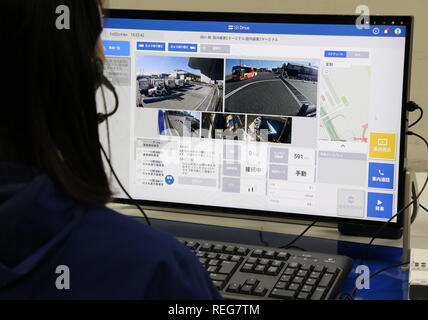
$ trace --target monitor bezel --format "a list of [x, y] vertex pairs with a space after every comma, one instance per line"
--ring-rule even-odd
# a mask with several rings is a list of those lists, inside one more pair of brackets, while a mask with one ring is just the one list
[[[138, 19], [200, 21], [240, 22], [313, 24], [334, 24], [353, 25], [359, 16], [353, 15], [297, 14], [255, 13], [224, 12], [174, 11], [136, 10], [108, 9], [105, 14], [109, 18]], [[253, 219], [270, 221], [287, 220], [293, 219], [298, 220], [312, 220], [339, 223], [349, 223], [373, 225], [383, 225], [385, 221], [380, 221], [302, 214], [290, 212], [266, 211], [224, 207], [208, 205], [187, 204], [172, 202], [135, 199], [140, 204], [147, 207], [171, 210], [188, 210], [192, 212], [216, 214], [233, 218], [247, 217]], [[407, 142], [406, 136], [408, 113], [406, 106], [409, 100], [411, 67], [411, 54], [413, 34], [413, 16], [377, 16], [370, 16], [370, 25], [394, 25], [406, 27], [405, 42], [405, 59], [404, 64], [401, 124], [399, 164], [398, 185], [398, 195], [397, 208], [402, 209], [405, 205], [405, 178], [406, 174], [405, 161]], [[399, 214], [396, 222], [390, 223], [392, 228], [403, 228], [403, 215]], [[114, 198], [114, 202], [132, 205], [133, 201], [127, 198]]]

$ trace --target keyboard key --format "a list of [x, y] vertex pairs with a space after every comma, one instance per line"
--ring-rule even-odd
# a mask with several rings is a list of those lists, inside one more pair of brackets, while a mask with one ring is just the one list
[[230, 292], [234, 292], [235, 293], [239, 292], [240, 286], [238, 283], [231, 283], [226, 290], [226, 291]]
[[288, 268], [299, 268], [301, 265], [299, 263], [295, 262], [292, 262], [288, 264]]
[[262, 265], [268, 265], [270, 261], [267, 259], [260, 259], [259, 264]]
[[218, 268], [217, 266], [210, 266], [207, 268], [207, 272], [212, 273], [216, 273]]
[[297, 300], [307, 300], [309, 296], [309, 293], [304, 292], [300, 292], [297, 297]]
[[263, 274], [265, 272], [266, 268], [266, 266], [264, 265], [258, 265], [254, 268], [254, 272], [257, 273]]
[[207, 262], [208, 261], [207, 258], [199, 258], [199, 260], [201, 263], [201, 264], [205, 265]]
[[303, 283], [304, 279], [304, 278], [296, 276], [295, 278], [294, 276], [293, 283], [299, 284], [299, 285]]
[[219, 255], [218, 259], [227, 261], [228, 259], [229, 261], [230, 255], [226, 254], [222, 254], [220, 255]]
[[251, 257], [247, 259], [246, 262], [246, 263], [250, 263], [254, 264], [257, 263], [258, 259], [253, 257]]
[[308, 276], [311, 278], [317, 279], [320, 278], [321, 275], [320, 272], [310, 272], [312, 273]]
[[339, 271], [339, 269], [334, 267], [330, 267], [325, 271], [328, 273], [337, 274]]
[[279, 269], [282, 268], [283, 264], [284, 264], [283, 262], [278, 260], [274, 260], [273, 262], [272, 260], [271, 266], [278, 267]]
[[288, 288], [288, 290], [296, 291], [299, 290], [300, 287], [301, 286], [295, 283], [291, 283]]
[[276, 255], [276, 259], [284, 261], [287, 260], [288, 256], [289, 255], [285, 252], [280, 252]]
[[302, 292], [306, 292], [308, 293], [312, 292], [313, 288], [313, 286], [309, 285], [304, 285], [301, 290]]
[[218, 255], [217, 253], [209, 252], [211, 253], [207, 253], [206, 256], [207, 258], [212, 259], [216, 259]]
[[210, 266], [217, 266], [220, 262], [220, 261], [216, 259], [213, 259], [209, 261], [208, 264]]
[[222, 261], [220, 265], [220, 269], [219, 269], [218, 273], [224, 274], [228, 274], [233, 272], [237, 265], [237, 263], [236, 262], [226, 261]]
[[258, 296], [264, 296], [266, 294], [267, 290], [266, 288], [260, 285], [258, 286], [254, 290], [252, 294]]
[[312, 278], [308, 278], [305, 283], [306, 285], [310, 285], [312, 286], [316, 285], [317, 281], [317, 280]]
[[257, 285], [259, 281], [257, 279], [251, 278], [249, 280], [248, 278], [245, 282], [246, 285], [255, 286]]
[[279, 281], [275, 286], [275, 288], [281, 289], [285, 289], [287, 285], [287, 282]]
[[219, 290], [222, 290], [224, 283], [223, 281], [213, 281], [214, 286]]
[[186, 245], [189, 249], [193, 250], [197, 250], [196, 249], [199, 245], [200, 244], [194, 241], [190, 241], [186, 243]]
[[199, 250], [202, 251], [210, 251], [212, 247], [212, 244], [210, 243], [203, 243], [200, 248]]
[[319, 283], [318, 282], [318, 286], [323, 287], [329, 287], [332, 282], [334, 275], [329, 273], [325, 273], [322, 277]]
[[257, 250], [254, 250], [252, 254], [251, 255], [251, 256], [256, 257], [261, 257], [263, 252], [263, 250], [259, 249], [255, 249]]
[[279, 272], [279, 268], [278, 267], [274, 267], [272, 266], [268, 268], [266, 272], [266, 274], [270, 275], [274, 275], [274, 276], [278, 275]]
[[282, 277], [281, 275], [280, 281], [289, 282], [290, 282], [292, 277], [289, 275], [283, 275]]
[[282, 299], [288, 299], [290, 300], [295, 298], [296, 292], [294, 291], [289, 290], [273, 289], [270, 295], [270, 297]]
[[216, 252], [221, 253], [223, 252], [224, 246], [219, 244], [215, 245], [214, 244], [214, 248], [213, 246], [212, 251]]
[[240, 262], [242, 258], [239, 256], [233, 255], [230, 259], [230, 261], [237, 262], [239, 263]]
[[240, 288], [240, 293], [247, 294], [251, 294], [253, 287], [254, 286], [248, 285], [243, 285], [241, 289]]
[[246, 265], [245, 263], [241, 269], [242, 272], [252, 272], [254, 267], [254, 264], [250, 264], [246, 263]]
[[227, 275], [221, 274], [212, 273], [211, 272], [210, 277], [213, 281], [217, 280], [215, 281], [223, 281], [227, 279]]
[[296, 270], [297, 269], [288, 268], [288, 266], [286, 270], [285, 268], [284, 275], [294, 276], [293, 275], [295, 274]]
[[300, 277], [305, 278], [308, 276], [309, 272], [310, 271], [304, 270], [299, 270], [296, 276]]
[[322, 300], [325, 294], [326, 290], [327, 289], [323, 288], [317, 287], [312, 294], [310, 299], [313, 300]]
[[224, 250], [225, 253], [229, 254], [233, 254], [235, 252], [236, 248], [236, 247], [229, 245], [230, 246], [226, 246], [226, 248]]
[[273, 259], [275, 256], [275, 251], [271, 250], [268, 250], [263, 252], [263, 256], [266, 258]]
[[249, 249], [243, 247], [239, 247], [236, 252], [236, 254], [241, 255], [247, 255], [249, 251]]
[[300, 270], [311, 271], [313, 267], [311, 264], [305, 263], [301, 266]]
[[323, 266], [317, 265], [313, 270], [313, 271], [322, 273], [323, 271], [324, 273], [325, 267]]
[[204, 252], [198, 251], [196, 254], [196, 256], [201, 258], [204, 257], [205, 257], [206, 253]]

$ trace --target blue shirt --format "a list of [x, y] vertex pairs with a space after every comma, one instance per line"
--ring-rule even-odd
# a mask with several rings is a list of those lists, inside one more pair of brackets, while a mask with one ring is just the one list
[[[195, 255], [172, 236], [168, 234], [101, 206], [87, 206], [79, 205], [72, 201], [58, 189], [48, 176], [31, 168], [10, 164], [0, 163], [0, 299], [221, 299], [220, 295]], [[67, 287], [68, 283], [70, 289], [57, 289]]]

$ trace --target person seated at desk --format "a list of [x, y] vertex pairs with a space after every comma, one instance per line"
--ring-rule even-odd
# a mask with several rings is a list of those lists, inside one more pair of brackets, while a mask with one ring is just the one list
[[[97, 107], [95, 95], [102, 81], [106, 81], [102, 74], [104, 55], [100, 36], [102, 29], [101, 7], [97, 0], [4, 0], [0, 12], [0, 37], [6, 47], [2, 48], [2, 73], [0, 129], [0, 299], [221, 299], [220, 295], [195, 255], [172, 236], [108, 209], [104, 206], [113, 197], [104, 168], [99, 140]], [[59, 4], [69, 7], [70, 28], [58, 29], [56, 9]]]

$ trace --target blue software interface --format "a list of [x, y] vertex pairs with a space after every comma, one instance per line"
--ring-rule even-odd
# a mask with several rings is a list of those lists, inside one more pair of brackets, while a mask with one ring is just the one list
[[[136, 199], [333, 217], [382, 221], [391, 217], [397, 209], [397, 190], [405, 52], [405, 26], [371, 26], [367, 29], [359, 29], [354, 25], [256, 23], [127, 19], [107, 18], [102, 36], [106, 57], [105, 73], [115, 86], [119, 95], [120, 109], [110, 121], [110, 131], [113, 165], [130, 194]], [[116, 197], [124, 197], [117, 187]]]

